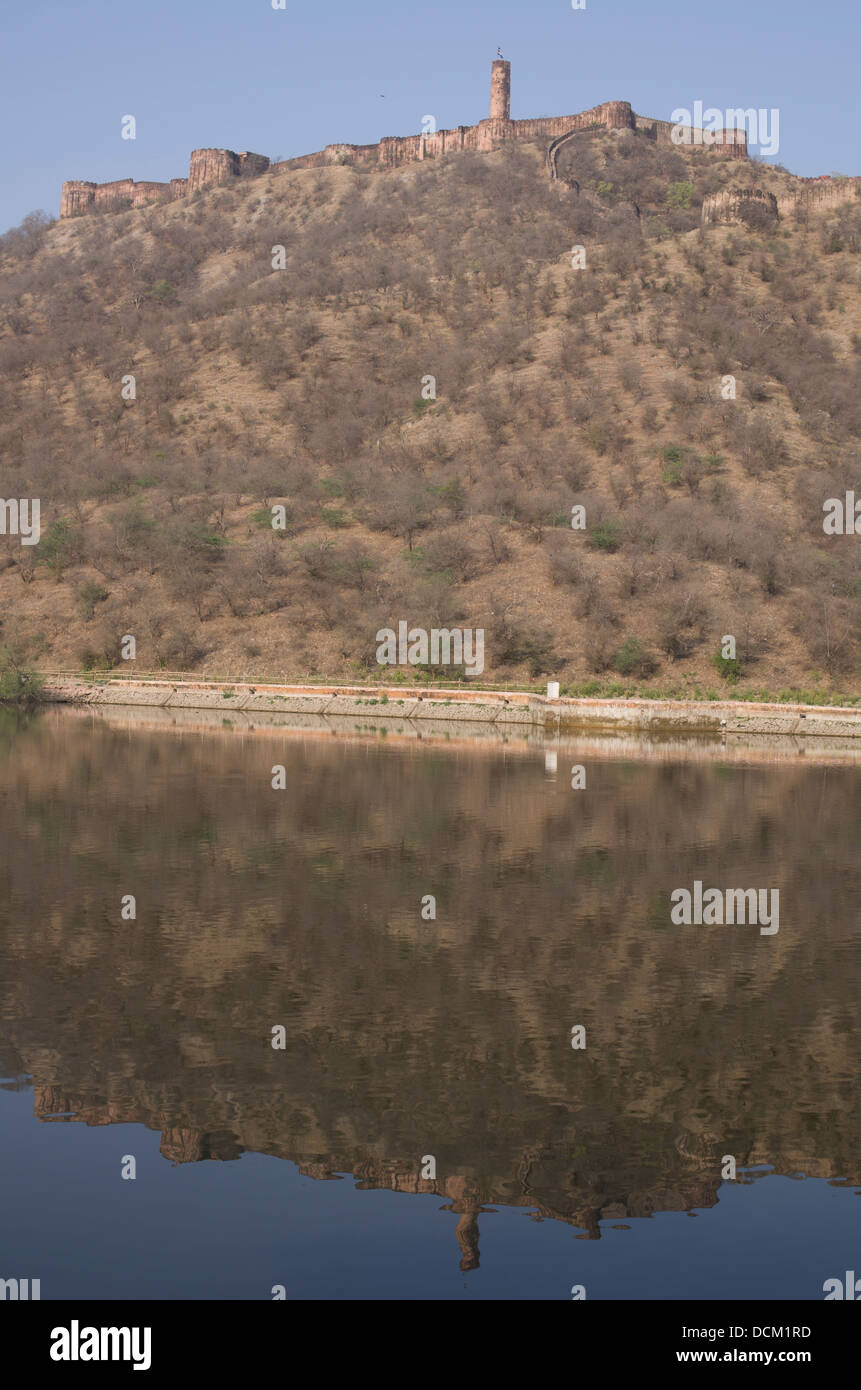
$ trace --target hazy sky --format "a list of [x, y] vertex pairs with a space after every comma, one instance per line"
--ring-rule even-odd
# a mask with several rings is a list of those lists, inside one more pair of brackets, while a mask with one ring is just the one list
[[[185, 175], [192, 147], [226, 147], [288, 158], [335, 141], [374, 142], [384, 135], [419, 132], [424, 115], [433, 115], [439, 127], [473, 123], [487, 114], [490, 64], [499, 45], [512, 63], [512, 116], [572, 114], [606, 100], [625, 99], [643, 114], [668, 119], [675, 108], [778, 108], [780, 121], [779, 162], [796, 173], [861, 173], [856, 119], [861, 0], [765, 0], [681, 5], [680, 0], [586, 0], [586, 9], [574, 11], [570, 0], [341, 0], [286, 0], [285, 10], [273, 10], [271, 0], [3, 0], [0, 63], [0, 113], [6, 145], [0, 194], [0, 230], [38, 207], [57, 213], [62, 179], [167, 179]], [[121, 119], [131, 113], [137, 120], [137, 140], [121, 139]]]

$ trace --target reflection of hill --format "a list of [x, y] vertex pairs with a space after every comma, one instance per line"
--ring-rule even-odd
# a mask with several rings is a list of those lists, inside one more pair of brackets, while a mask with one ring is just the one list
[[[364, 1186], [435, 1192], [459, 1214], [464, 1259], [475, 1261], [476, 1212], [494, 1201], [523, 1205], [597, 1233], [597, 1220], [714, 1203], [722, 1154], [819, 1176], [856, 1178], [861, 1118], [855, 1082], [859, 787], [853, 769], [589, 760], [585, 793], [545, 777], [543, 758], [278, 738], [171, 737], [62, 720], [36, 721], [0, 749], [0, 827], [8, 847], [0, 875], [0, 1054], [5, 1073], [32, 1072], [40, 1116], [72, 1111], [90, 1123], [141, 1122], [162, 1132], [162, 1152], [174, 1161], [233, 1158], [246, 1149], [292, 1159], [315, 1176], [350, 1170]], [[722, 885], [775, 885], [781, 890], [781, 930], [773, 939], [748, 928], [686, 929], [669, 926], [668, 893], [697, 877]], [[572, 1023], [586, 1024], [588, 1047], [575, 1053], [567, 1042]], [[269, 772], [276, 761], [286, 764], [288, 791], [273, 792]], [[421, 921], [420, 898], [437, 896], [437, 922]], [[121, 922], [120, 899], [137, 897], [137, 922]], [[436, 1183], [419, 1178], [424, 1153], [437, 1159]], [[286, 1051], [269, 1046], [276, 1023], [287, 1028]]]

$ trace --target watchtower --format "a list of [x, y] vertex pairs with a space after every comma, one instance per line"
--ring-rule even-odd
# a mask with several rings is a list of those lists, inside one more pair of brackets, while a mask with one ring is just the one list
[[490, 107], [490, 118], [510, 121], [510, 61], [498, 59], [492, 65]]

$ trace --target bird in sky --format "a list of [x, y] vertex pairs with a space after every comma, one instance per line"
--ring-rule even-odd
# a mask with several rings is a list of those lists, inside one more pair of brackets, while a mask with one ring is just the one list
[[501, 59], [503, 56], [502, 51], [500, 47], [498, 47], [497, 52], [498, 57]]

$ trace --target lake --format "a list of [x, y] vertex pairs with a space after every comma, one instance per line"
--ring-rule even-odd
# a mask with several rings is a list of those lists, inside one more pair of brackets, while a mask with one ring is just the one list
[[[0, 713], [0, 1177], [4, 1209], [0, 1278], [39, 1279], [43, 1298], [287, 1299], [820, 1299], [824, 1281], [861, 1267], [858, 963], [861, 944], [861, 787], [857, 758], [703, 740], [668, 744], [640, 739], [465, 741], [331, 727], [256, 727], [178, 717], [166, 722], [56, 708], [28, 717]], [[779, 930], [766, 935], [757, 924], [674, 924], [670, 895], [693, 886], [779, 891]]]

